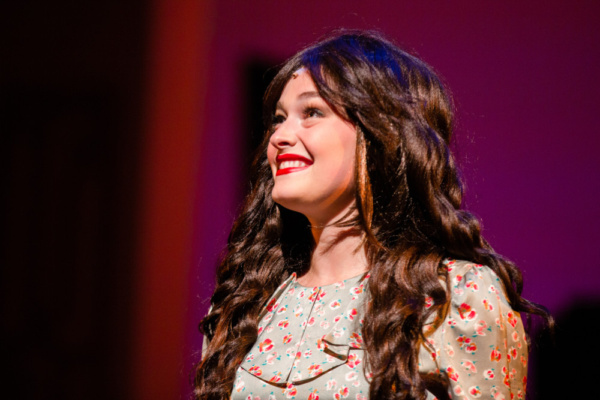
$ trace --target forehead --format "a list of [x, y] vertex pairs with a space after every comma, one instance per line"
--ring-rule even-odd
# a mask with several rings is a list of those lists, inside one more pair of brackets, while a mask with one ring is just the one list
[[292, 76], [286, 84], [280, 96], [278, 104], [284, 102], [282, 103], [295, 100], [299, 97], [306, 97], [307, 95], [319, 97], [317, 88], [312, 78], [309, 73], [305, 68], [301, 68], [292, 74]]

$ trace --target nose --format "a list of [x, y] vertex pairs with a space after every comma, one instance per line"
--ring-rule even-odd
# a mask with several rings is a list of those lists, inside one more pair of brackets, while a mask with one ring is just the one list
[[292, 122], [288, 119], [278, 125], [275, 131], [271, 136], [270, 140], [270, 144], [278, 149], [282, 149], [288, 147], [293, 147], [296, 143], [298, 139], [297, 138], [296, 131], [292, 124]]

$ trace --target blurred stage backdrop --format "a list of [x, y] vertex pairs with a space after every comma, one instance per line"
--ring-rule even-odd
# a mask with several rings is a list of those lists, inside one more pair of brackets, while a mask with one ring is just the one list
[[202, 339], [195, 328], [206, 310], [213, 285], [215, 263], [247, 187], [247, 163], [261, 133], [259, 118], [262, 91], [277, 65], [302, 47], [339, 27], [377, 29], [427, 62], [443, 76], [453, 93], [457, 107], [456, 150], [467, 181], [466, 206], [482, 219], [485, 235], [495, 249], [520, 265], [525, 277], [524, 296], [547, 306], [559, 320], [555, 347], [550, 347], [545, 336], [534, 336], [529, 399], [565, 398], [576, 385], [579, 397], [594, 390], [592, 374], [599, 353], [591, 339], [600, 309], [600, 168], [598, 123], [600, 83], [600, 8], [596, 1], [354, 1], [180, 0], [79, 2], [59, 0], [10, 2], [0, 7], [2, 37], [0, 154], [2, 255], [0, 274], [2, 353], [5, 369], [3, 392], [25, 399], [186, 399], [190, 393], [189, 378]]

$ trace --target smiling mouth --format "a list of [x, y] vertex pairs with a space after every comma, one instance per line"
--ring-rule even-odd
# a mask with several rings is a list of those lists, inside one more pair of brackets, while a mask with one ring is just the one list
[[310, 167], [314, 162], [302, 156], [294, 154], [282, 154], [277, 156], [276, 160], [278, 164], [278, 169], [275, 176], [278, 176], [300, 171]]

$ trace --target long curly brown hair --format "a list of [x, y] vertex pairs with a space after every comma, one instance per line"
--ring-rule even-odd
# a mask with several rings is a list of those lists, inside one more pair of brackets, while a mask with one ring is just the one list
[[[398, 48], [377, 34], [369, 32], [342, 32], [301, 51], [285, 63], [266, 91], [264, 102], [265, 125], [270, 128], [276, 103], [292, 74], [302, 67], [308, 70], [321, 96], [337, 113], [353, 123], [357, 128], [356, 199], [357, 218], [352, 222], [365, 232], [364, 242], [371, 275], [363, 330], [368, 368], [373, 374], [370, 386], [370, 399], [424, 399], [426, 389], [444, 399], [443, 381], [418, 373], [418, 353], [423, 341], [423, 325], [433, 312], [443, 316], [449, 301], [448, 289], [439, 281], [446, 274], [441, 261], [447, 257], [468, 260], [489, 266], [502, 281], [513, 310], [548, 316], [543, 308], [522, 298], [522, 275], [515, 265], [494, 252], [481, 235], [479, 222], [472, 214], [460, 209], [463, 193], [461, 177], [449, 148], [453, 122], [453, 107], [449, 95], [432, 69], [420, 60]], [[210, 343], [196, 369], [195, 394], [197, 399], [229, 399], [237, 368], [256, 341], [259, 312], [281, 282], [293, 272], [301, 274], [307, 269], [314, 244], [307, 218], [280, 206], [271, 199], [273, 181], [266, 155], [270, 129], [254, 163], [250, 192], [230, 234], [226, 253], [218, 268], [216, 289], [211, 299], [212, 311], [201, 321], [200, 328]], [[425, 307], [425, 297], [431, 297], [435, 304], [429, 308]]]

